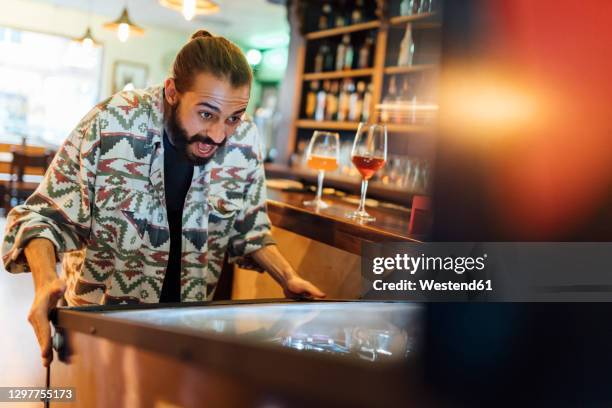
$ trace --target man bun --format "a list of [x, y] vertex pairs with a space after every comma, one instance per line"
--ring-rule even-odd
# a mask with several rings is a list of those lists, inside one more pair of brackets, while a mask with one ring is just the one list
[[192, 34], [190, 39], [193, 40], [199, 38], [204, 38], [213, 37], [213, 35], [209, 32], [205, 30], [199, 30]]

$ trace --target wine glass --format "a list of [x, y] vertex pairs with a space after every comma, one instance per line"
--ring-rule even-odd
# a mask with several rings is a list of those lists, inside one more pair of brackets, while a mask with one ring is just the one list
[[322, 193], [322, 189], [325, 171], [332, 171], [338, 169], [339, 155], [339, 134], [330, 132], [319, 131], [315, 131], [312, 136], [306, 152], [307, 158], [307, 166], [311, 169], [318, 171], [318, 183], [317, 194], [314, 200], [306, 201], [302, 202], [306, 206], [312, 206], [318, 209], [330, 207], [329, 205], [321, 199]]
[[387, 129], [385, 124], [374, 124], [360, 123], [356, 134], [351, 153], [351, 158], [354, 165], [362, 176], [361, 197], [359, 206], [357, 210], [346, 215], [349, 218], [355, 219], [360, 222], [369, 221], [373, 221], [376, 219], [365, 211], [365, 206], [366, 194], [369, 179], [380, 169], [384, 166], [387, 158]]

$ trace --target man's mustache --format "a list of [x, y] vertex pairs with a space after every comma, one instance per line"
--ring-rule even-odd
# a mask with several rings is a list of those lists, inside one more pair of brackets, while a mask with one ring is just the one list
[[224, 145], [226, 141], [226, 137], [223, 141], [219, 143], [215, 142], [214, 140], [207, 136], [199, 135], [194, 135], [189, 139], [188, 144], [192, 144], [198, 142], [217, 146], [219, 147]]

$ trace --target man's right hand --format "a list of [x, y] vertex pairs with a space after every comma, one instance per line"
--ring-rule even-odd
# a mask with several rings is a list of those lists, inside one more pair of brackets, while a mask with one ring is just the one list
[[64, 279], [56, 278], [35, 289], [35, 295], [34, 300], [28, 315], [28, 321], [33, 326], [41, 351], [42, 360], [45, 367], [48, 367], [53, 359], [51, 332], [49, 317], [51, 310], [56, 307], [58, 302], [63, 295], [66, 289], [66, 284]]
[[65, 281], [57, 276], [56, 270], [56, 256], [54, 247], [50, 240], [42, 238], [31, 239], [24, 250], [26, 258], [32, 273], [35, 297], [28, 316], [28, 320], [33, 327], [40, 346], [43, 363], [45, 367], [49, 366], [53, 358], [49, 314], [63, 295], [66, 289], [66, 285]]

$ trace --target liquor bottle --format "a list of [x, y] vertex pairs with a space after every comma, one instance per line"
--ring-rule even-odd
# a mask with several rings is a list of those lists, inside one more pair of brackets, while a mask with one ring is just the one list
[[373, 84], [372, 83], [368, 84], [368, 85], [364, 94], [363, 100], [362, 115], [362, 121], [367, 122], [369, 118], [370, 108], [372, 97], [373, 88]]
[[329, 45], [326, 43], [324, 43], [322, 53], [323, 51], [323, 70], [326, 71], [333, 71], [334, 69], [334, 54], [331, 49]]
[[338, 107], [338, 82], [334, 81], [331, 84], [330, 90], [327, 94], [325, 110], [325, 120], [331, 121], [337, 119]]
[[329, 81], [324, 81], [322, 88], [319, 89], [316, 100], [315, 119], [317, 121], [321, 121], [325, 119], [326, 106], [327, 94], [329, 90], [330, 86]]
[[391, 76], [388, 87], [387, 91], [384, 96], [382, 102], [383, 108], [381, 112], [381, 120], [384, 122], [395, 122], [396, 118], [396, 105], [398, 94], [397, 96], [396, 76]]
[[342, 87], [340, 92], [339, 101], [339, 105], [337, 119], [339, 121], [343, 121], [347, 120], [349, 115], [350, 101], [351, 90], [350, 89], [350, 80], [346, 80], [342, 82]]
[[370, 36], [368, 36], [359, 51], [358, 62], [358, 68], [366, 68], [370, 66], [370, 57], [373, 44], [375, 40]]
[[402, 0], [400, 4], [400, 15], [403, 16], [411, 15], [412, 13], [412, 1], [410, 0]]
[[317, 103], [317, 91], [319, 87], [319, 81], [310, 81], [310, 89], [306, 95], [305, 112], [307, 118], [312, 120], [315, 116], [315, 112]]
[[354, 50], [353, 46], [350, 42], [350, 36], [346, 35], [343, 39], [344, 42], [346, 39], [345, 46], [346, 44], [345, 56], [344, 60], [343, 69], [348, 70], [352, 69], [354, 58]]
[[[359, 121], [360, 117], [362, 103], [360, 102], [361, 94], [364, 91], [355, 90], [354, 82], [351, 79], [348, 84], [349, 100], [348, 121]], [[358, 82], [357, 88], [359, 89], [360, 83], [365, 90], [365, 84], [362, 82]]]
[[323, 52], [323, 47], [324, 49], [325, 45], [321, 45], [318, 50], [315, 56], [314, 61], [314, 72], [321, 72], [323, 71], [324, 59], [325, 56]]
[[347, 33], [342, 37], [342, 41], [338, 46], [336, 52], [335, 70], [339, 71], [343, 70], [345, 59], [347, 47], [346, 42], [347, 44], [347, 38], [349, 43], [350, 42], [350, 38]]
[[364, 18], [363, 19], [364, 11], [364, 1], [362, 0], [356, 0], [354, 9], [353, 10], [351, 14], [351, 24], [357, 24], [363, 22]]
[[421, 0], [419, 6], [419, 13], [427, 13], [431, 11], [430, 7], [431, 5], [431, 1], [429, 0]]
[[357, 117], [357, 109], [359, 106], [359, 93], [355, 89], [355, 84], [351, 78], [348, 83], [347, 88], [349, 96], [348, 107], [348, 112], [347, 119], [352, 122], [354, 122], [361, 119]]
[[400, 96], [401, 101], [406, 105], [410, 106], [409, 114], [401, 118], [400, 122], [406, 120], [412, 124], [416, 123], [416, 101], [416, 93], [414, 89], [413, 83], [411, 78], [404, 78], [401, 89]]
[[419, 12], [420, 6], [420, 2], [423, 0], [410, 0], [410, 14], [418, 14]]
[[400, 48], [397, 65], [400, 66], [409, 66], [413, 64], [413, 60], [415, 48], [412, 36], [412, 31], [411, 24], [407, 24], [405, 34], [400, 44]]
[[346, 13], [347, 8], [345, 2], [346, 1], [341, 0], [339, 4], [338, 3], [337, 12], [335, 18], [335, 26], [338, 27], [343, 27], [349, 24]]
[[330, 28], [332, 24], [332, 9], [329, 3], [324, 3], [322, 7], [321, 16], [320, 14], [319, 21], [319, 30], [324, 30]]

